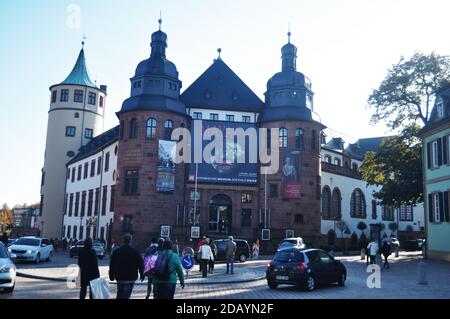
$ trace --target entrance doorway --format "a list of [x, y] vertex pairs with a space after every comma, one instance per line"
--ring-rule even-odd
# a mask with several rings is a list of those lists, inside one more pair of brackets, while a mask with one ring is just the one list
[[232, 201], [227, 195], [219, 194], [212, 197], [210, 201], [209, 216], [209, 231], [227, 234], [230, 233], [232, 221]]

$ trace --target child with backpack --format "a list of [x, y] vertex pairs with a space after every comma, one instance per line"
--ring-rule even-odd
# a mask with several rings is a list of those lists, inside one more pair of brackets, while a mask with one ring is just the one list
[[183, 290], [184, 288], [184, 276], [179, 256], [173, 251], [173, 243], [168, 239], [166, 239], [163, 244], [162, 251], [158, 253], [158, 256], [156, 260], [155, 266], [152, 271], [152, 275], [154, 288], [154, 299], [173, 299], [176, 290], [177, 276]]

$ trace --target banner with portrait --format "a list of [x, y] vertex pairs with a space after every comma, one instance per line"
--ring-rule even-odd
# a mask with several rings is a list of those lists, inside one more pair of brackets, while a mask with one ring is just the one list
[[175, 182], [175, 163], [176, 145], [176, 141], [159, 140], [158, 164], [157, 167], [157, 179], [156, 186], [157, 192], [171, 192], [174, 190]]
[[301, 189], [300, 188], [300, 151], [291, 149], [285, 149], [283, 156], [283, 162], [281, 167], [283, 180], [283, 198], [300, 198]]

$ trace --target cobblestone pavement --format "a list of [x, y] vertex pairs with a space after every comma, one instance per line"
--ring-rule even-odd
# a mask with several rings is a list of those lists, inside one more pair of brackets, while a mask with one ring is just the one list
[[[419, 285], [417, 268], [421, 258], [417, 253], [401, 253], [400, 258], [392, 258], [391, 269], [381, 273], [381, 288], [368, 288], [366, 282], [368, 275], [365, 261], [361, 261], [359, 257], [336, 257], [346, 265], [348, 272], [346, 286], [329, 285], [318, 289], [310, 293], [304, 291], [296, 287], [282, 286], [275, 290], [269, 290], [265, 280], [258, 280], [249, 282], [220, 284], [187, 284], [185, 289], [177, 288], [175, 299], [207, 299], [211, 298], [248, 299], [309, 299], [313, 298], [326, 299], [347, 299], [351, 298], [362, 299], [373, 298], [386, 299], [409, 298], [450, 299], [450, 263], [435, 261], [426, 261], [428, 285]], [[14, 294], [6, 294], [0, 293], [0, 299], [8, 298], [23, 299], [72, 299], [78, 297], [78, 290], [67, 288], [66, 283], [43, 280], [37, 280], [25, 278], [18, 278]], [[259, 272], [264, 271], [268, 260], [260, 260], [256, 261], [249, 261], [243, 264], [236, 264], [236, 268], [246, 272], [250, 271]], [[56, 262], [53, 267], [40, 265], [41, 272], [51, 273], [64, 274], [65, 269], [61, 268], [62, 264], [58, 267]], [[144, 298], [146, 293], [146, 284], [137, 284], [133, 292], [133, 298], [140, 299]], [[111, 297], [115, 297], [116, 285], [110, 284]], [[224, 264], [217, 266], [217, 272], [223, 271]], [[33, 269], [32, 265], [20, 266], [24, 268]], [[102, 267], [102, 273], [108, 267]]]

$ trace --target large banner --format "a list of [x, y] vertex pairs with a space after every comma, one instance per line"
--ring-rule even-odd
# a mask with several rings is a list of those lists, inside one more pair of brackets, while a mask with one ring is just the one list
[[158, 164], [157, 169], [157, 180], [156, 184], [157, 192], [171, 192], [174, 190], [175, 182], [175, 162], [176, 146], [176, 142], [173, 141], [159, 140]]
[[300, 192], [301, 194], [300, 185], [300, 176], [299, 165], [300, 155], [298, 150], [286, 149], [284, 152], [284, 159], [281, 167], [282, 171], [283, 181], [283, 198], [300, 198]]
[[[240, 154], [245, 154], [245, 163], [238, 163], [236, 159], [231, 163], [227, 163], [229, 162], [222, 159], [222, 163], [214, 161], [211, 163], [202, 163], [198, 164], [197, 181], [201, 183], [234, 184], [257, 184], [258, 180], [258, 171], [259, 167], [257, 163], [249, 163], [249, 139], [246, 137], [246, 143], [244, 147], [236, 142], [237, 138], [233, 141], [226, 139], [226, 129], [231, 128], [235, 129], [240, 128], [244, 130], [251, 128], [257, 129], [255, 125], [248, 123], [226, 122], [208, 121], [202, 120], [202, 136], [207, 128], [217, 128], [221, 130], [223, 135], [223, 154], [226, 154], [230, 149], [234, 149], [236, 157]], [[189, 166], [189, 182], [195, 182], [196, 165], [193, 161]], [[203, 150], [210, 141], [203, 141]], [[191, 133], [193, 139], [195, 138], [193, 127]]]

